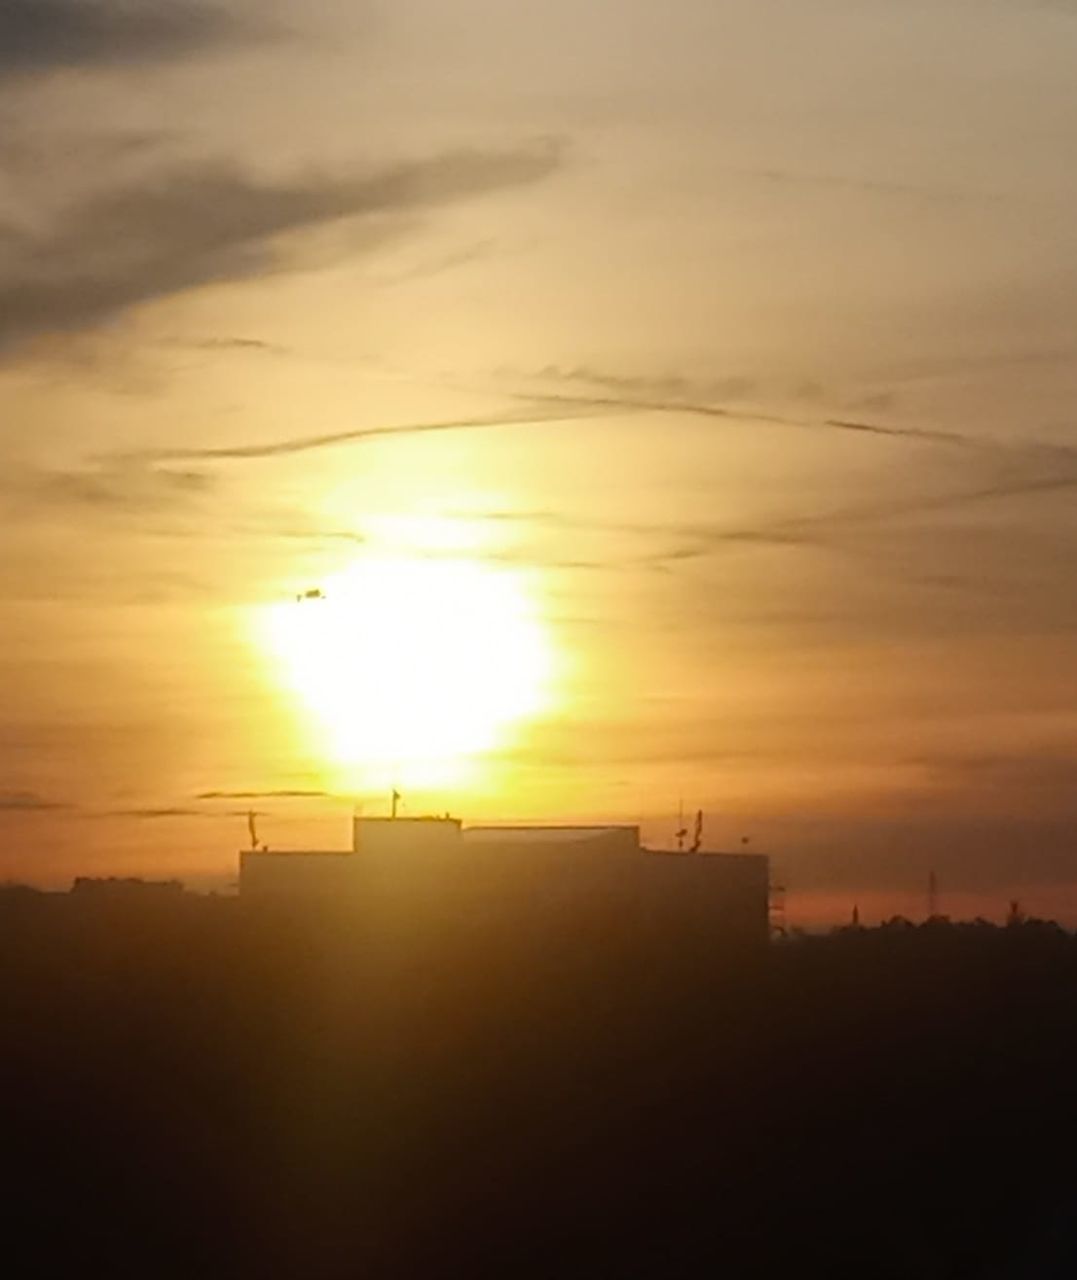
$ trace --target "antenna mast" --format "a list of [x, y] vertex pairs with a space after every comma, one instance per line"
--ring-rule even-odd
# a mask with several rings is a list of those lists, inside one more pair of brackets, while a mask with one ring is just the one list
[[680, 798], [678, 808], [678, 814], [677, 829], [675, 835], [678, 851], [682, 852], [684, 848], [684, 842], [688, 834], [685, 826], [683, 798]]

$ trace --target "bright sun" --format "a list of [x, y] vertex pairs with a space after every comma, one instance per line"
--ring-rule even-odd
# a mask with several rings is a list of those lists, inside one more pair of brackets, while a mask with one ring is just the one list
[[370, 557], [357, 561], [347, 572], [320, 584], [320, 595], [270, 607], [261, 616], [260, 640], [273, 656], [285, 684], [296, 693], [311, 718], [328, 762], [343, 768], [356, 790], [398, 785], [437, 786], [459, 781], [470, 759], [504, 744], [513, 727], [548, 704], [553, 650], [521, 574], [469, 560], [410, 557]]

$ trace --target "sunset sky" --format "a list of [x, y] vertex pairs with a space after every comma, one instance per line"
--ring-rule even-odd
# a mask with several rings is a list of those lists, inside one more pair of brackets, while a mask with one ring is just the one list
[[466, 819], [639, 821], [654, 845], [670, 842], [679, 801], [706, 812], [706, 844], [771, 852], [798, 917], [921, 909], [928, 868], [937, 868], [944, 907], [1000, 915], [1008, 898], [1077, 921], [1077, 437], [1077, 5], [1061, 0], [414, 0], [406, 5], [345, 0], [0, 0], [0, 497], [6, 525], [0, 572], [0, 877], [63, 886], [76, 874], [178, 875], [202, 887], [228, 884], [251, 807], [270, 845], [344, 845], [353, 802], [383, 813], [397, 783], [411, 812], [450, 811]]

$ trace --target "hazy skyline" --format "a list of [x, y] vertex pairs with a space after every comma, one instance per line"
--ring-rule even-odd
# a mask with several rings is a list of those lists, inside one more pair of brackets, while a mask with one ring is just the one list
[[1002, 905], [1009, 894], [1077, 920], [1077, 689], [1074, 658], [1077, 449], [1070, 415], [1077, 386], [1077, 178], [1067, 161], [1076, 139], [1077, 6], [1036, 0], [673, 0], [669, 5], [420, 0], [410, 5], [0, 0], [0, 497], [8, 527], [0, 578], [0, 654], [7, 696], [0, 743], [0, 876], [53, 884], [82, 872], [166, 874], [226, 882], [253, 803], [272, 842], [333, 844], [353, 797], [376, 804], [385, 779], [340, 761], [258, 635], [264, 613], [365, 563], [418, 566], [435, 588], [477, 568], [542, 631], [541, 694], [456, 781], [408, 787], [413, 805], [476, 819], [587, 817], [641, 822], [653, 843], [668, 841], [678, 800], [708, 813], [708, 842], [729, 847], [749, 832], [813, 912], [850, 899], [900, 905], [934, 864], [953, 900]]

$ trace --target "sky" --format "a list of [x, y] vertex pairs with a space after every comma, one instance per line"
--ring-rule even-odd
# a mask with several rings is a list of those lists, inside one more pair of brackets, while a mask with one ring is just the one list
[[465, 819], [637, 821], [654, 846], [671, 843], [679, 808], [705, 811], [705, 844], [771, 853], [795, 920], [922, 911], [931, 868], [945, 909], [1001, 916], [1009, 898], [1077, 923], [1076, 438], [1071, 418], [1077, 386], [1077, 5], [1058, 0], [546, 0], [413, 0], [408, 6], [335, 0], [0, 0], [0, 671], [0, 878], [61, 886], [78, 874], [176, 875], [202, 887], [229, 885], [251, 808], [269, 844], [340, 847], [353, 806], [380, 813], [397, 783], [411, 812], [451, 810]]

